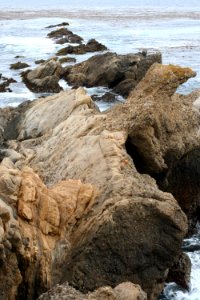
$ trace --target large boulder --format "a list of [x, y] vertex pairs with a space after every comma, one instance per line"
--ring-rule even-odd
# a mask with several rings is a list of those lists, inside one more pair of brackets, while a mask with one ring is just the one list
[[32, 71], [28, 71], [23, 73], [22, 76], [24, 82], [30, 90], [36, 93], [44, 92], [51, 93], [56, 93], [62, 90], [62, 89], [58, 83], [62, 74], [62, 67], [59, 61], [55, 60], [56, 59], [52, 59], [48, 61], [43, 63]]
[[119, 55], [115, 53], [104, 53], [106, 54], [98, 55], [94, 56], [83, 62], [79, 64], [65, 68], [65, 71], [63, 76], [66, 81], [70, 84], [76, 86], [84, 86], [88, 87], [99, 86], [103, 86], [113, 88], [116, 93], [120, 94], [126, 98], [130, 92], [144, 76], [151, 65], [156, 62], [161, 63], [161, 55], [160, 53], [149, 55], [145, 55], [141, 53], [137, 54]]
[[[24, 254], [17, 256], [19, 271], [22, 277], [22, 282], [15, 290], [19, 299], [34, 299], [47, 289], [59, 283], [67, 281], [80, 291], [87, 293], [100, 287], [109, 285], [113, 288], [123, 282], [129, 281], [139, 285], [147, 294], [148, 299], [155, 300], [161, 291], [170, 268], [177, 262], [181, 252], [181, 243], [187, 231], [187, 219], [174, 197], [170, 194], [160, 190], [154, 178], [158, 179], [190, 149], [192, 150], [199, 142], [199, 112], [193, 109], [192, 101], [188, 101], [188, 96], [174, 94], [177, 87], [195, 74], [191, 69], [155, 64], [150, 68], [145, 77], [137, 86], [124, 104], [118, 105], [103, 113], [99, 112], [91, 99], [82, 88], [39, 99], [33, 103], [27, 105], [20, 118], [13, 120], [17, 129], [15, 141], [7, 141], [7, 156], [0, 165], [0, 195], [4, 202], [8, 203], [17, 218], [24, 247]], [[11, 120], [4, 129], [5, 135], [13, 125]], [[19, 155], [12, 159], [14, 154], [8, 150], [15, 150]], [[9, 164], [5, 169], [5, 163], [12, 160]]]

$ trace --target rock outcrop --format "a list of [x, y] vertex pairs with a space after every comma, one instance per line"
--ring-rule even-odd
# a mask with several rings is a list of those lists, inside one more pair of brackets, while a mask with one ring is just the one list
[[[34, 299], [47, 289], [62, 282], [67, 282], [82, 292], [87, 293], [103, 286], [111, 286], [110, 292], [115, 293], [115, 287], [121, 283], [129, 281], [139, 285], [147, 294], [148, 300], [155, 300], [161, 291], [169, 270], [178, 259], [181, 253], [181, 243], [187, 231], [187, 219], [174, 197], [170, 194], [159, 190], [156, 182], [186, 153], [198, 145], [200, 117], [198, 111], [193, 109], [192, 101], [188, 101], [188, 96], [174, 94], [179, 85], [195, 75], [192, 69], [154, 64], [148, 71], [145, 77], [137, 86], [124, 104], [118, 105], [103, 113], [99, 112], [91, 99], [82, 88], [39, 99], [25, 107], [19, 118], [11, 120], [4, 126], [4, 142], [8, 148], [0, 166], [0, 196], [15, 214], [17, 221], [20, 235], [16, 260], [16, 271], [21, 276], [12, 288], [19, 299]], [[16, 129], [15, 136], [9, 142], [13, 125]], [[12, 283], [15, 275], [11, 272], [10, 279]], [[2, 287], [2, 294], [10, 293]]]
[[43, 63], [32, 71], [28, 71], [23, 73], [22, 76], [24, 82], [30, 90], [36, 93], [43, 92], [52, 93], [56, 93], [62, 90], [58, 83], [62, 74], [62, 67], [60, 63], [56, 59], [52, 59], [48, 61]]
[[72, 43], [81, 44], [83, 40], [83, 38], [64, 27], [63, 27], [48, 33], [47, 37], [52, 38], [57, 44]]
[[88, 41], [87, 44], [83, 44], [76, 46], [72, 46], [70, 45], [66, 47], [59, 50], [56, 54], [57, 56], [61, 56], [69, 54], [84, 54], [88, 52], [95, 52], [108, 50], [106, 49], [108, 48], [94, 39], [92, 39]]
[[57, 285], [56, 287], [44, 294], [40, 296], [38, 300], [93, 300], [147, 300], [147, 297], [145, 293], [141, 290], [140, 286], [134, 284], [129, 282], [127, 282], [119, 285], [113, 289], [110, 287], [102, 287], [92, 293], [84, 294], [81, 293], [76, 290], [68, 285], [67, 283], [61, 285]]
[[119, 55], [115, 53], [104, 53], [106, 54], [98, 55], [94, 56], [83, 62], [76, 65], [72, 66], [66, 68], [63, 76], [66, 81], [70, 84], [76, 86], [87, 86], [85, 87], [103, 86], [111, 88], [117, 93], [125, 97], [127, 97], [131, 91], [145, 75], [147, 71], [152, 64], [156, 62], [161, 63], [161, 54], [159, 53], [145, 56], [141, 53], [137, 54]]

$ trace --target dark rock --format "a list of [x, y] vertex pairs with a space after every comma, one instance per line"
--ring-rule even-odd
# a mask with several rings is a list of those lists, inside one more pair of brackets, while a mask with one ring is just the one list
[[42, 92], [52, 93], [56, 93], [62, 90], [62, 89], [59, 85], [60, 75], [61, 77], [62, 71], [62, 67], [60, 63], [56, 60], [52, 59], [42, 64], [35, 69], [34, 70], [22, 73], [22, 77], [24, 82], [30, 90], [37, 93]]
[[94, 39], [91, 39], [86, 45], [84, 44], [77, 46], [68, 46], [59, 50], [56, 55], [58, 56], [70, 54], [84, 54], [88, 52], [94, 52], [107, 50], [106, 46], [105, 46], [98, 42]]
[[94, 56], [83, 62], [74, 66], [66, 67], [63, 77], [71, 85], [91, 87], [96, 86], [104, 86], [115, 89], [113, 91], [126, 97], [130, 92], [144, 76], [151, 65], [156, 62], [161, 62], [161, 55], [160, 53], [149, 55], [145, 57], [143, 55], [139, 54], [118, 55], [115, 53], [104, 53], [106, 54], [98, 55]]
[[44, 28], [50, 29], [49, 28], [61, 27], [64, 26], [69, 26], [69, 23], [67, 22], [63, 22], [55, 25], [50, 25]]
[[71, 31], [66, 28], [60, 28], [60, 29], [50, 32], [47, 36], [55, 40], [57, 44], [72, 43], [81, 43], [83, 40], [79, 35], [75, 34]]
[[45, 62], [47, 60], [41, 59], [40, 60], [36, 60], [35, 63], [36, 64], [40, 64]]
[[172, 193], [187, 216], [189, 223], [189, 234], [191, 234], [195, 228], [196, 224], [200, 219], [200, 148], [196, 146], [196, 148], [186, 154], [175, 164], [171, 167], [168, 173], [162, 188], [167, 191]]
[[17, 81], [12, 78], [8, 78], [1, 75], [3, 74], [0, 74], [0, 82], [1, 80], [0, 87], [0, 92], [11, 92], [11, 88], [10, 90], [9, 86], [12, 82], [13, 83], [17, 83], [15, 82]]
[[10, 69], [12, 69], [16, 70], [26, 68], [30, 66], [26, 63], [18, 62], [10, 65]]
[[96, 95], [96, 94], [91, 97], [93, 100], [94, 101], [103, 101], [109, 103], [117, 102], [116, 101], [116, 94], [109, 92], [107, 92], [103, 95]]
[[166, 282], [174, 282], [176, 283], [184, 289], [187, 290], [189, 290], [190, 280], [191, 267], [191, 263], [190, 259], [186, 253], [181, 253], [175, 264], [170, 268]]

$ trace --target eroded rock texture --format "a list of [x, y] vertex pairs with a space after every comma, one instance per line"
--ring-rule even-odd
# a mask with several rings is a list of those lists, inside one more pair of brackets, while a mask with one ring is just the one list
[[[162, 288], [169, 269], [179, 257], [182, 240], [187, 231], [187, 219], [177, 202], [171, 194], [163, 192], [159, 189], [154, 178], [161, 178], [173, 164], [181, 158], [189, 149], [193, 149], [199, 142], [199, 112], [192, 107], [192, 101], [188, 101], [188, 97], [174, 94], [177, 87], [195, 74], [191, 69], [155, 64], [150, 68], [145, 77], [130, 95], [126, 103], [114, 107], [103, 113], [99, 112], [90, 98], [82, 88], [60, 93], [50, 97], [39, 99], [26, 107], [18, 119], [10, 120], [4, 130], [4, 138], [15, 123], [15, 141], [4, 141], [7, 145], [7, 157], [2, 160], [0, 172], [0, 190], [4, 203], [8, 203], [16, 218], [22, 243], [18, 247], [18, 252], [12, 251], [18, 264], [19, 280], [12, 286], [19, 299], [34, 299], [47, 289], [58, 283], [67, 281], [79, 290], [85, 293], [107, 285], [114, 287], [123, 282], [129, 281], [139, 285], [147, 294], [148, 299], [156, 299]], [[8, 152], [12, 150], [19, 155], [14, 157]], [[15, 278], [12, 272], [10, 279]]]

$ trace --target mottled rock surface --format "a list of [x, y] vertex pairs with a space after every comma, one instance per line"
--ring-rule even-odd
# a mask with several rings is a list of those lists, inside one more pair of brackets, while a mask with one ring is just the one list
[[24, 82], [30, 90], [37, 93], [41, 92], [54, 93], [61, 91], [62, 89], [59, 85], [58, 80], [59, 82], [62, 72], [62, 67], [60, 63], [56, 60], [52, 59], [48, 61], [43, 63], [32, 71], [28, 71], [23, 73], [22, 76]]
[[138, 54], [118, 55], [115, 53], [107, 53], [100, 55], [96, 55], [83, 62], [76, 65], [65, 68], [65, 71], [63, 76], [68, 83], [75, 86], [84, 86], [88, 87], [101, 86], [105, 86], [111, 88], [113, 88], [116, 93], [120, 94], [125, 97], [127, 97], [132, 89], [134, 89], [137, 84], [145, 75], [147, 71], [152, 64], [156, 62], [161, 62], [161, 55], [160, 53], [144, 56], [142, 53]]

